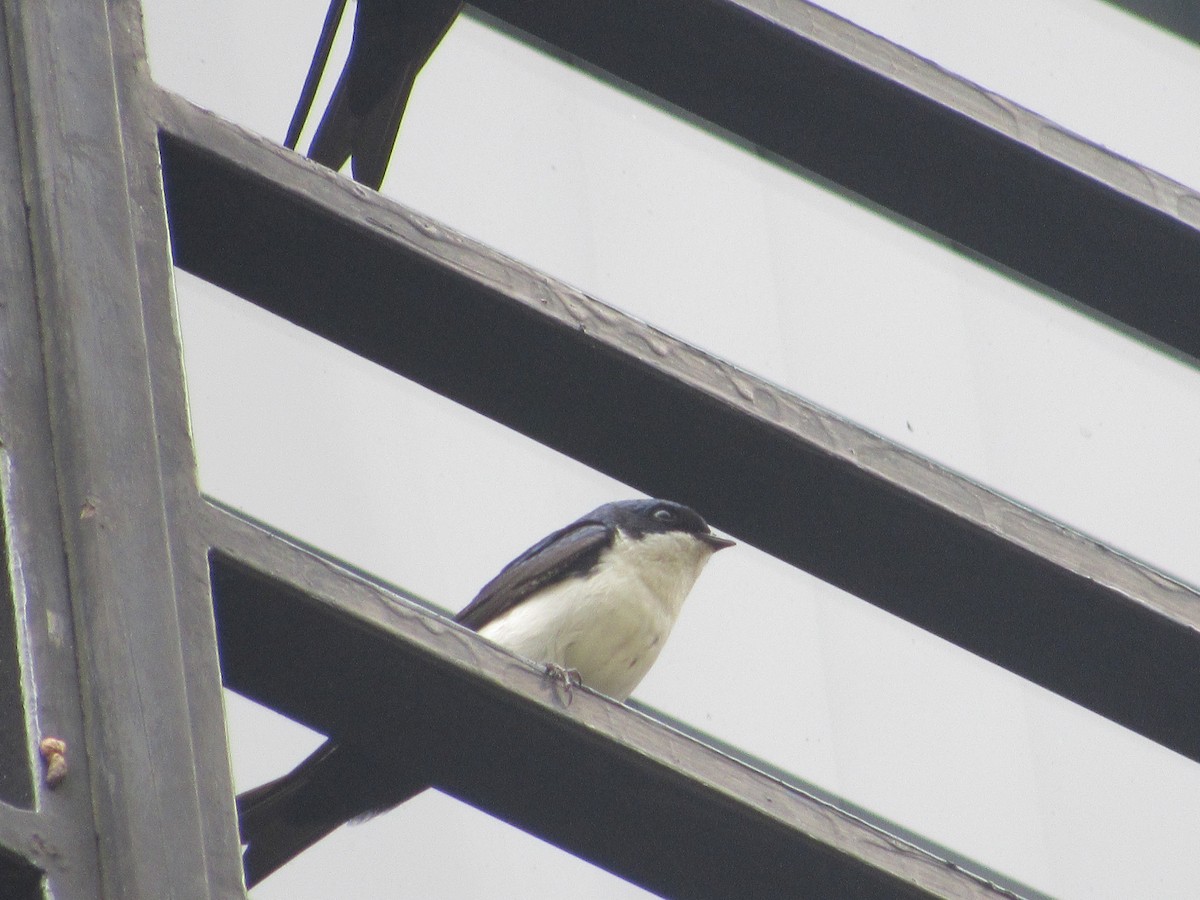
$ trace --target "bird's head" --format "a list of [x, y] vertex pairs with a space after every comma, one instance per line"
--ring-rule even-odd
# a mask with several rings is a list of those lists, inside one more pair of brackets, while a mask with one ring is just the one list
[[612, 523], [629, 539], [638, 540], [648, 535], [667, 534], [691, 535], [711, 552], [733, 546], [735, 542], [715, 535], [702, 517], [689, 507], [667, 500], [650, 499], [619, 501], [598, 508], [593, 515], [597, 519]]

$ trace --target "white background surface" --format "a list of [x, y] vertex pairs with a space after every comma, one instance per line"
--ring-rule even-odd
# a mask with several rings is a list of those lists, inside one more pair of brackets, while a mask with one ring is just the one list
[[[1200, 385], [1197, 372], [832, 193], [466, 19], [457, 23], [419, 80], [383, 192], [1184, 579], [1199, 583]], [[675, 635], [635, 696], [1047, 894], [1066, 897], [1193, 897], [1200, 872], [1200, 768], [1189, 762], [744, 545], [717, 556], [694, 592]], [[505, 562], [549, 530], [630, 489], [182, 275], [178, 285], [193, 418], [204, 490], [454, 611]], [[844, 1], [830, 7], [976, 81], [1175, 177], [1196, 185], [1194, 119], [1181, 115], [1200, 75], [1198, 50], [1092, 0], [979, 3]], [[343, 829], [256, 889], [255, 897], [621, 897], [640, 891], [432, 792], [366, 825]], [[152, 66], [161, 84], [271, 137], [282, 138], [325, 10], [322, 2], [188, 3], [146, 2]], [[272, 733], [236, 698], [230, 705], [235, 774], [242, 789], [285, 769], [316, 742]]]

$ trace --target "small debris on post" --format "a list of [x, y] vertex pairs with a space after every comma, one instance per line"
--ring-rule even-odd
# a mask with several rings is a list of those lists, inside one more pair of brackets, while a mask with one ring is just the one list
[[48, 737], [42, 739], [39, 745], [39, 750], [45, 766], [45, 782], [51, 789], [55, 789], [64, 779], [69, 771], [65, 755], [66, 751], [66, 742], [58, 738]]

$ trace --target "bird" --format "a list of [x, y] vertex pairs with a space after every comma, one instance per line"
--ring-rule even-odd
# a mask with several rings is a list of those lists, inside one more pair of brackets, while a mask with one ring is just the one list
[[[454, 617], [456, 622], [497, 644], [544, 667], [549, 676], [565, 678], [569, 697], [570, 684], [579, 683], [623, 703], [655, 662], [694, 583], [713, 554], [735, 543], [713, 533], [703, 518], [689, 507], [668, 500], [638, 499], [607, 503], [542, 539], [509, 563]], [[419, 734], [385, 749], [375, 740], [333, 735], [286, 775], [237, 796], [246, 886], [251, 887], [340, 825], [382, 813], [423, 791], [429, 784], [419, 759]], [[380, 753], [394, 754], [386, 767], [379, 767]]]
[[[349, 158], [354, 180], [378, 190], [386, 173], [405, 108], [416, 77], [455, 20], [463, 5], [462, 0], [358, 0], [349, 55], [309, 148], [308, 157], [338, 172]], [[286, 146], [295, 149], [346, 0], [333, 0], [309, 75], [287, 136]]]

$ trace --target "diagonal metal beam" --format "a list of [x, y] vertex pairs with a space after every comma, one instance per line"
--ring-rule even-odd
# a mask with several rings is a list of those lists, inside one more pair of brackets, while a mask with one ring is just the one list
[[612, 0], [602, 3], [563, 3], [558, 0], [477, 0], [473, 5], [492, 21], [648, 93], [757, 147], [834, 183], [970, 251], [1200, 361], [1200, 194], [1119, 156], [804, 0]]
[[204, 527], [213, 548], [213, 579], [226, 684], [322, 731], [372, 733], [387, 747], [389, 730], [421, 725], [430, 756], [445, 760], [438, 787], [667, 897], [724, 898], [732, 896], [1012, 898], [1005, 890], [615, 702], [580, 688], [565, 708], [543, 673], [471, 632], [232, 513], [209, 506]]
[[[1200, 756], [1200, 612], [1196, 592], [799, 398], [422, 217], [165, 94], [161, 97], [165, 176], [175, 258], [178, 265], [333, 341], [651, 494], [678, 497], [736, 536], [1189, 757]], [[644, 435], [635, 450], [609, 436], [633, 429]]]

